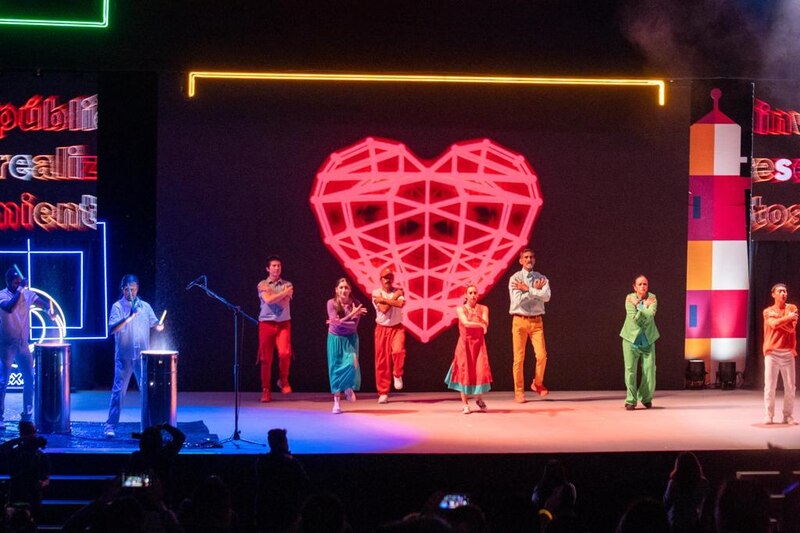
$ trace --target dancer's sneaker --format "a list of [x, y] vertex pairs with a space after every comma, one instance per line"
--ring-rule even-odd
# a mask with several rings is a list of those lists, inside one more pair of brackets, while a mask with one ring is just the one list
[[293, 391], [291, 387], [288, 382], [283, 382], [280, 378], [277, 382], [278, 389], [279, 388], [280, 389], [282, 394], [287, 395], [292, 393]]
[[351, 402], [355, 402], [357, 398], [355, 393], [353, 389], [349, 388], [345, 390], [345, 397], [347, 401]]
[[332, 413], [335, 414], [341, 414], [342, 412], [338, 398], [334, 398], [334, 403], [332, 409]]
[[476, 403], [478, 407], [481, 412], [486, 412], [487, 410], [487, 406], [483, 399], [478, 399], [477, 398]]
[[394, 388], [399, 391], [403, 389], [404, 385], [402, 376], [398, 377], [399, 376], [393, 376], [393, 380]]
[[467, 415], [472, 413], [468, 405], [464, 405], [462, 411], [462, 413]]
[[538, 386], [532, 383], [531, 388], [535, 393], [536, 391], [540, 397], [544, 397], [549, 394], [549, 390], [543, 385]]
[[378, 403], [381, 404], [387, 404], [389, 400], [389, 398], [388, 394], [381, 394], [380, 396], [379, 394]]

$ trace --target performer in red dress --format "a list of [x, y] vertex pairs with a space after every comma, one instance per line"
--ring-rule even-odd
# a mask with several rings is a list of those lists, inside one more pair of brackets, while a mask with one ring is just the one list
[[488, 308], [478, 303], [478, 288], [472, 284], [466, 287], [465, 304], [456, 308], [459, 320], [459, 337], [455, 351], [453, 362], [445, 378], [445, 382], [449, 388], [460, 392], [464, 415], [470, 412], [468, 401], [469, 395], [475, 395], [477, 405], [480, 411], [484, 412], [488, 409], [482, 395], [491, 389], [492, 377], [484, 337], [489, 325]]

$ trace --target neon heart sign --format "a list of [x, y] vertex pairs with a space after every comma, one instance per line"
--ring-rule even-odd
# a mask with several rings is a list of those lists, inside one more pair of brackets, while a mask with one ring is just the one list
[[543, 204], [536, 175], [524, 157], [486, 139], [456, 143], [437, 159], [427, 162], [420, 160], [401, 143], [390, 140], [367, 138], [352, 146], [332, 153], [317, 173], [310, 200], [326, 245], [356, 282], [367, 294], [380, 285], [378, 272], [388, 266], [396, 271], [396, 283], [405, 290], [404, 325], [419, 341], [428, 342], [457, 320], [453, 309], [462, 303], [466, 284], [473, 283], [482, 294], [490, 290], [529, 240], [535, 220]]

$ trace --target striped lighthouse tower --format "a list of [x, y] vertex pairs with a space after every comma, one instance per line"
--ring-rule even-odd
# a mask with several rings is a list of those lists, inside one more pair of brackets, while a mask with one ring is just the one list
[[710, 91], [714, 109], [690, 127], [688, 233], [685, 359], [701, 359], [705, 361], [708, 384], [718, 361], [735, 361], [738, 368], [743, 368], [745, 359], [748, 286], [747, 211], [745, 204], [745, 192], [750, 186], [750, 176], [740, 176], [742, 164], [748, 159], [741, 156], [741, 127], [719, 110], [720, 89]]

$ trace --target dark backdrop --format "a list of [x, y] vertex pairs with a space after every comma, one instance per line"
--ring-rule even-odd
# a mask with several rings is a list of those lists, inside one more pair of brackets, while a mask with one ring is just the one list
[[[745, 386], [760, 387], [763, 382], [763, 310], [775, 302], [771, 296], [771, 287], [776, 283], [783, 283], [787, 285], [790, 302], [797, 303], [800, 284], [800, 274], [796, 267], [800, 259], [800, 244], [797, 240], [797, 234], [777, 233], [760, 234], [751, 244], [751, 273], [748, 334], [747, 369], [745, 376]], [[753, 135], [753, 157], [785, 158], [796, 159], [799, 151], [797, 135]], [[793, 110], [798, 108], [795, 84], [784, 81], [758, 82], [755, 86], [755, 97], [769, 103], [774, 109]], [[790, 181], [782, 184], [760, 184], [754, 195], [764, 195], [764, 204], [781, 203], [788, 206], [798, 202], [798, 184]]]
[[[618, 333], [624, 318], [623, 300], [636, 274], [646, 273], [659, 300], [658, 380], [661, 388], [682, 388], [684, 327], [689, 100], [688, 88], [671, 87], [667, 107], [658, 108], [652, 90], [535, 88], [500, 86], [429, 86], [215, 82], [202, 85], [197, 99], [185, 99], [180, 76], [163, 75], [159, 91], [157, 207], [157, 292], [151, 299], [157, 312], [168, 307], [168, 334], [157, 342], [180, 351], [180, 381], [182, 390], [229, 390], [232, 386], [233, 314], [198, 289], [184, 290], [186, 284], [200, 274], [207, 274], [209, 287], [255, 317], [259, 311], [255, 286], [264, 276], [265, 258], [273, 252], [283, 256], [284, 277], [297, 285], [292, 307], [294, 359], [291, 384], [299, 391], [327, 391], [325, 304], [343, 270], [322, 242], [308, 200], [314, 175], [329, 153], [371, 135], [401, 141], [422, 158], [435, 158], [454, 142], [486, 136], [525, 156], [539, 175], [544, 205], [530, 241], [537, 252], [537, 268], [551, 279], [553, 294], [545, 321], [549, 355], [547, 382], [552, 389], [622, 389], [622, 359]], [[409, 391], [443, 390], [443, 379], [451, 359], [457, 331], [451, 329], [425, 344], [409, 340], [406, 379]], [[515, 262], [483, 300], [490, 308], [492, 323], [487, 341], [497, 390], [511, 389], [511, 353], [506, 278], [519, 266]], [[242, 389], [258, 390], [256, 359], [257, 328], [247, 323], [243, 334]], [[361, 325], [363, 390], [374, 390], [371, 316]], [[533, 364], [529, 359], [525, 374], [530, 376]]]
[[[109, 305], [120, 297], [120, 280], [125, 273], [133, 273], [139, 276], [142, 296], [145, 300], [151, 300], [155, 294], [156, 220], [156, 169], [158, 76], [151, 72], [133, 72], [115, 73], [105, 72], [98, 76], [99, 119], [98, 142], [98, 218], [108, 223], [108, 291]], [[95, 387], [108, 388], [113, 380], [114, 367], [113, 336], [103, 341], [83, 341], [72, 346], [72, 386], [81, 389]]]

